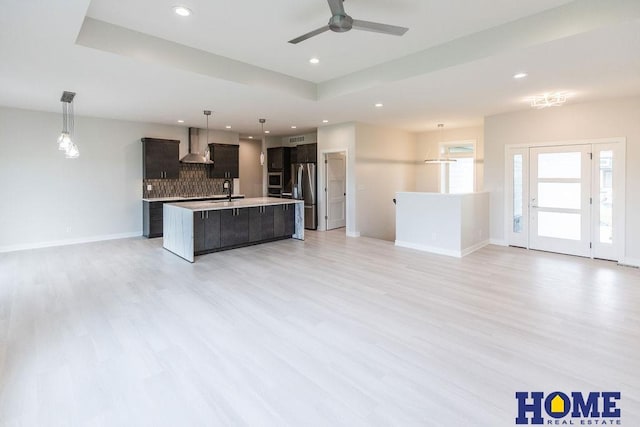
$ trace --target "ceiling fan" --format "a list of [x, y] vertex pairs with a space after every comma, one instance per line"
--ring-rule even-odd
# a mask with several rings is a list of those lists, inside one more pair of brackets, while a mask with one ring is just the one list
[[361, 30], [380, 33], [401, 36], [407, 32], [408, 28], [373, 22], [354, 19], [345, 12], [343, 4], [343, 0], [327, 0], [331, 10], [332, 16], [329, 21], [328, 25], [322, 27], [303, 35], [289, 41], [289, 43], [296, 44], [329, 30], [336, 32], [346, 32], [352, 29]]

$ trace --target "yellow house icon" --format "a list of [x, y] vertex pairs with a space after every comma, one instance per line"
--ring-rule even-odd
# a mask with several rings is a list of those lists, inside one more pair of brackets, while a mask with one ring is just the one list
[[551, 401], [551, 412], [554, 413], [564, 413], [565, 411], [565, 402], [563, 398], [559, 395], [556, 395]]

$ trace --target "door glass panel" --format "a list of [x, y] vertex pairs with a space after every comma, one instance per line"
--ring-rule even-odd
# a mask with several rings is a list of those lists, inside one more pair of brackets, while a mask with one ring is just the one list
[[521, 154], [513, 155], [513, 233], [522, 233], [523, 229], [523, 220], [522, 216], [523, 212], [523, 157]]
[[599, 242], [613, 244], [613, 217], [612, 213], [613, 203], [613, 152], [610, 150], [600, 152], [600, 166], [599, 170], [600, 190], [600, 198], [599, 215], [600, 219], [599, 228]]
[[543, 183], [538, 183], [538, 206], [542, 208], [581, 209], [581, 183], [563, 183], [545, 182]]
[[547, 237], [563, 239], [577, 240], [577, 241], [581, 240], [581, 214], [577, 213], [574, 213], [538, 212], [538, 235], [542, 237]]
[[563, 153], [540, 153], [538, 156], [538, 178], [572, 178], [577, 179], [581, 178], [581, 152], [567, 152]]

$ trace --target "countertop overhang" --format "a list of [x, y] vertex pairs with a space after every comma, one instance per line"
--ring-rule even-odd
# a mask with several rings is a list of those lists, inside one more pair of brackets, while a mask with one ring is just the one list
[[[163, 197], [155, 198], [143, 198], [142, 201], [149, 202], [174, 202], [194, 200], [208, 199], [217, 200], [223, 200], [229, 197], [225, 194], [213, 194], [215, 195], [199, 196], [189, 196], [185, 197], [181, 196]], [[232, 194], [232, 198], [242, 198], [245, 196], [241, 194]]]
[[167, 203], [167, 205], [189, 210], [194, 212], [203, 211], [221, 210], [239, 208], [244, 208], [275, 205], [298, 204], [303, 204], [304, 200], [262, 197], [256, 198], [239, 199], [231, 201], [205, 201], [189, 202]]

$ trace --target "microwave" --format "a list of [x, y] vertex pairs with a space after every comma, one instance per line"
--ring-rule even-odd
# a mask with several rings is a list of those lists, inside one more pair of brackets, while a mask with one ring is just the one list
[[268, 188], [278, 189], [282, 189], [283, 185], [283, 174], [280, 172], [269, 172], [268, 175]]

